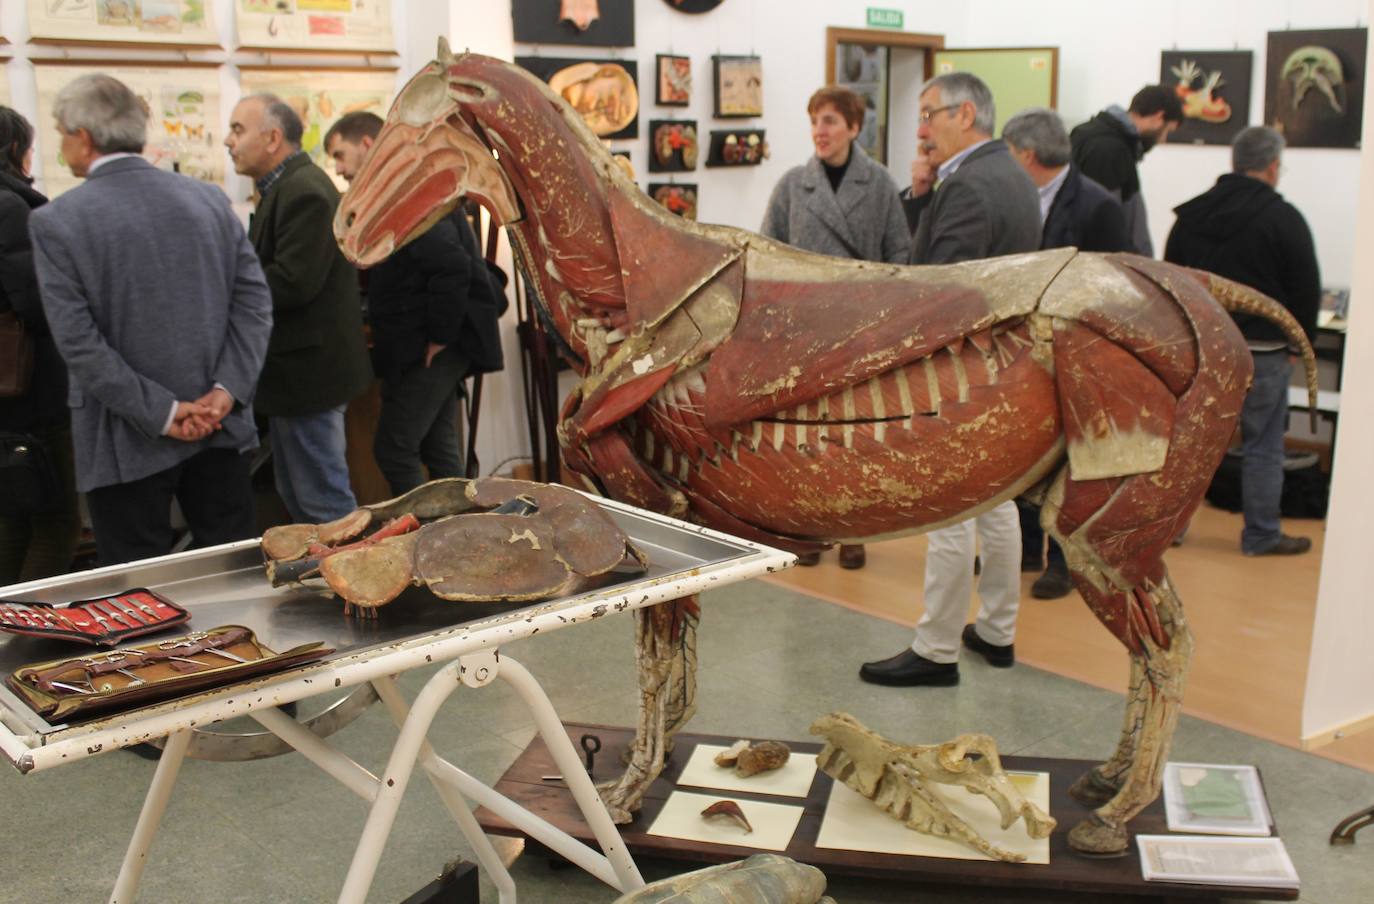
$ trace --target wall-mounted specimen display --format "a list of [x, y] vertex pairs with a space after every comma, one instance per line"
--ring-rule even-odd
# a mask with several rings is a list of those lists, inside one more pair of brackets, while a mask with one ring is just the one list
[[708, 167], [757, 165], [769, 156], [769, 151], [765, 136], [764, 130], [728, 130], [712, 131], [709, 153], [706, 163]]
[[32, 40], [36, 43], [71, 41], [122, 44], [152, 44], [182, 46], [216, 46], [218, 39], [209, 0], [28, 0], [27, 7]]
[[1236, 135], [1249, 124], [1250, 89], [1253, 53], [1249, 51], [1164, 51], [1161, 55], [1161, 84], [1173, 88], [1183, 102], [1184, 122], [1169, 139], [1170, 143], [1229, 144]]
[[689, 57], [666, 55], [656, 55], [656, 70], [657, 74], [655, 100], [658, 105], [669, 106], [686, 106], [690, 103], [691, 85], [691, 62]]
[[695, 170], [698, 156], [698, 134], [695, 120], [672, 121], [662, 120], [650, 120], [651, 149], [649, 165], [650, 172], [680, 172]]
[[634, 0], [512, 0], [511, 7], [514, 40], [519, 43], [580, 45], [609, 47], [634, 46]]
[[544, 57], [516, 57], [514, 62], [549, 83], [550, 87], [580, 113], [596, 135], [603, 138], [638, 138], [638, 114], [637, 62], [630, 60], [596, 59], [586, 60]]
[[671, 212], [686, 219], [697, 220], [697, 209], [698, 187], [696, 183], [649, 183], [648, 192], [651, 198]]
[[714, 92], [714, 115], [719, 118], [762, 116], [763, 112], [762, 65], [761, 58], [754, 56], [713, 56]]
[[53, 124], [53, 103], [59, 91], [76, 78], [90, 73], [105, 73], [125, 83], [146, 104], [149, 117], [144, 157], [160, 168], [174, 170], [202, 181], [223, 185], [226, 157], [222, 143], [219, 75], [214, 65], [152, 67], [73, 65], [39, 63], [35, 65], [38, 100], [36, 136], [44, 191], [52, 197], [78, 185], [82, 180], [73, 176], [61, 154], [59, 139]]
[[296, 49], [316, 51], [337, 50], [394, 52], [396, 48], [389, 0], [234, 0], [239, 39], [244, 49]]
[[296, 70], [244, 68], [241, 75], [242, 94], [274, 93], [297, 111], [303, 122], [302, 148], [333, 177], [342, 191], [347, 184], [334, 173], [333, 160], [327, 157], [322, 141], [330, 126], [345, 114], [358, 111], [372, 112], [385, 119], [395, 92], [395, 73], [388, 70]]
[[614, 160], [631, 180], [637, 179], [637, 175], [632, 162], [630, 152], [626, 151], [613, 151], [612, 156]]
[[1361, 137], [1367, 28], [1269, 32], [1266, 57], [1265, 123], [1279, 130], [1291, 147], [1359, 148]]
[[685, 13], [703, 13], [711, 11], [721, 4], [724, 0], [663, 0], [671, 7]]

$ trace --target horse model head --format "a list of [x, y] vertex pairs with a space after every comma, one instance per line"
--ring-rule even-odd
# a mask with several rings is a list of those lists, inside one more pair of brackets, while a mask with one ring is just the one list
[[[611, 195], [641, 212], [656, 208], [621, 171], [578, 114], [544, 84], [515, 65], [475, 54], [454, 55], [440, 38], [438, 57], [414, 76], [397, 97], [370, 154], [341, 203], [335, 221], [335, 234], [346, 256], [363, 268], [380, 262], [449, 213], [465, 194], [489, 210], [495, 225], [507, 226], [519, 263], [558, 332], [578, 356], [586, 358], [590, 333], [605, 333], [628, 324], [626, 297], [616, 231], [611, 214]], [[640, 215], [667, 218], [668, 214], [648, 213]]]

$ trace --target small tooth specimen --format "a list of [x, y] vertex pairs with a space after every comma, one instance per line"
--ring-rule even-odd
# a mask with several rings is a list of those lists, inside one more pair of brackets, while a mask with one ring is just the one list
[[746, 834], [752, 834], [752, 828], [741, 807], [736, 801], [725, 799], [711, 804], [701, 812], [701, 816], [709, 822], [727, 822], [737, 825], [742, 828]]
[[720, 752], [714, 757], [714, 761], [717, 766], [724, 767], [734, 767], [740, 755], [749, 748], [750, 744], [749, 740], [739, 740], [725, 750]]

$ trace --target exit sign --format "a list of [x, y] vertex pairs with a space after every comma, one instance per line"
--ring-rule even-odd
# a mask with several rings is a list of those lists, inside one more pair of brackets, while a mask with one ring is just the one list
[[867, 8], [867, 25], [873, 27], [899, 29], [903, 28], [903, 11], [894, 9]]

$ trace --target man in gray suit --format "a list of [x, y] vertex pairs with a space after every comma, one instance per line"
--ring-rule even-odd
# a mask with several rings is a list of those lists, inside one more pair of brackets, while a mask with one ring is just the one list
[[29, 223], [43, 308], [69, 375], [78, 489], [86, 493], [101, 563], [110, 565], [171, 552], [174, 542], [170, 512], [175, 497], [199, 546], [252, 537], [256, 532], [245, 452], [258, 445], [250, 407], [271, 329], [270, 298], [263, 273], [242, 227], [221, 189], [155, 168], [139, 156], [145, 143], [147, 114], [140, 100], [122, 83], [101, 73], [80, 77], [59, 92], [53, 107], [63, 156], [74, 174], [88, 181], [34, 212]]
[[[1031, 180], [1012, 158], [1005, 143], [992, 139], [996, 111], [987, 85], [969, 73], [950, 73], [933, 78], [923, 86], [920, 96], [917, 160], [913, 163], [912, 206], [920, 210], [911, 260], [916, 264], [948, 264], [1039, 249], [1041, 230], [1038, 193]], [[900, 686], [951, 686], [960, 682], [957, 661], [962, 627], [962, 645], [982, 655], [994, 667], [1014, 665], [1013, 637], [1019, 602], [1020, 531], [1016, 506], [1010, 499], [973, 519], [930, 532], [924, 586], [925, 609], [911, 646], [890, 658], [863, 664], [859, 677], [870, 683]], [[972, 590], [975, 552], [980, 537], [982, 566], [978, 589], [982, 604], [975, 624], [964, 625]]]

